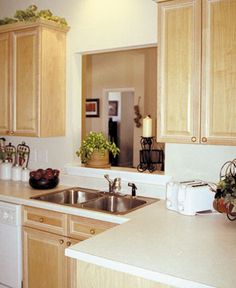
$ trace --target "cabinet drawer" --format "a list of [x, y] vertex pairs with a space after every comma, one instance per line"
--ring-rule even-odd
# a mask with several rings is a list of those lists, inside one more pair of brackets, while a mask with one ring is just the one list
[[113, 227], [118, 225], [119, 224], [103, 221], [77, 216], [70, 215], [69, 214], [68, 219], [69, 236], [76, 239], [83, 240], [100, 233]]
[[23, 222], [24, 226], [26, 226], [31, 227], [50, 232], [62, 235], [67, 235], [67, 219], [66, 214], [61, 213], [47, 210], [43, 209], [34, 208], [25, 206], [23, 212]]

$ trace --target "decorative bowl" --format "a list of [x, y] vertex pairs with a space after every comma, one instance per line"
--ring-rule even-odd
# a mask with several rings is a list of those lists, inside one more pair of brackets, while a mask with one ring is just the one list
[[59, 181], [59, 175], [60, 171], [56, 169], [48, 168], [46, 169], [40, 169], [33, 171], [30, 172], [30, 176], [29, 181], [30, 186], [35, 189], [50, 189], [54, 188], [58, 185]]
[[50, 189], [54, 188], [58, 185], [59, 181], [59, 178], [55, 176], [55, 177], [51, 178], [53, 179], [48, 179], [42, 178], [38, 180], [34, 179], [35, 178], [30, 178], [29, 181], [30, 186], [35, 189]]

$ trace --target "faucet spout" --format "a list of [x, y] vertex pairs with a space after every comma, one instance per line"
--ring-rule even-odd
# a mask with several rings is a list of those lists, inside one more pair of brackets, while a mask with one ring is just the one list
[[109, 175], [105, 174], [104, 177], [108, 182], [109, 184], [109, 193], [118, 193], [121, 189], [121, 178], [115, 178], [113, 182], [109, 177]]

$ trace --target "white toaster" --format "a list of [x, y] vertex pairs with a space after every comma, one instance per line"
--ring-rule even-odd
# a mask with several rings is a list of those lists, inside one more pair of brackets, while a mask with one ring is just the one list
[[179, 182], [171, 182], [167, 184], [166, 195], [166, 206], [167, 208], [178, 212], [185, 215], [194, 215], [198, 212], [209, 210], [213, 210], [213, 202], [215, 194], [211, 190], [207, 183], [202, 181], [196, 180], [191, 181]]

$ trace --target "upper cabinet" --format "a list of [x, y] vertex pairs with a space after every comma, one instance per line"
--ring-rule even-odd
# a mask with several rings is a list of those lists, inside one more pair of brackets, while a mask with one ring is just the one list
[[35, 136], [41, 137], [60, 136], [65, 135], [65, 105], [66, 83], [65, 79], [66, 75], [66, 33], [68, 29], [62, 29], [53, 24], [46, 23], [44, 22], [25, 24], [20, 23], [7, 25], [0, 27], [0, 126], [0, 135]]
[[158, 19], [159, 23], [158, 30], [159, 55], [158, 104], [158, 141], [181, 143], [192, 143], [236, 145], [236, 39], [235, 35], [236, 27], [236, 0], [174, 0], [172, 1], [158, 1]]

